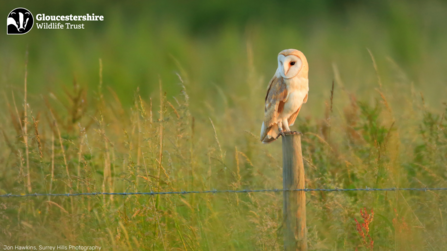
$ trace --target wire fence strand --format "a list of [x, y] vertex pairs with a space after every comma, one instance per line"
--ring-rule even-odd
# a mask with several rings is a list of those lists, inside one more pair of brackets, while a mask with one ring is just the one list
[[322, 188], [294, 189], [260, 189], [254, 190], [250, 189], [238, 190], [216, 190], [194, 191], [180, 191], [140, 192], [98, 192], [86, 193], [44, 194], [35, 193], [31, 194], [6, 194], [0, 195], [0, 197], [6, 198], [15, 197], [44, 197], [42, 196], [50, 197], [67, 196], [65, 197], [76, 196], [88, 196], [111, 195], [122, 196], [143, 195], [147, 195], [151, 196], [156, 195], [175, 195], [198, 194], [208, 194], [231, 193], [245, 193], [282, 192], [300, 191], [309, 192], [363, 192], [386, 191], [447, 191], [447, 188], [371, 188], [365, 187], [367, 188]]

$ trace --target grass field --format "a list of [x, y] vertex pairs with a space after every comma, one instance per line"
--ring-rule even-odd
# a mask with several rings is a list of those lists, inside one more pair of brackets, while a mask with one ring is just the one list
[[[295, 23], [280, 19], [279, 5], [261, 7], [252, 13], [249, 3], [240, 10], [218, 5], [194, 4], [189, 15], [179, 14], [184, 6], [179, 3], [168, 12], [165, 5], [152, 3], [136, 11], [133, 6], [113, 4], [103, 9], [94, 4], [82, 7], [52, 6], [54, 13], [73, 7], [73, 11], [104, 13], [107, 22], [90, 25], [82, 32], [33, 30], [25, 36], [7, 37], [1, 41], [0, 158], [0, 194], [104, 192], [134, 192], [282, 188], [281, 142], [264, 145], [259, 141], [266, 87], [276, 68], [276, 54], [284, 48], [297, 48], [304, 52], [310, 64], [310, 84], [309, 101], [303, 109], [293, 128], [303, 133], [303, 153], [307, 188], [328, 188], [447, 187], [447, 90], [445, 73], [447, 50], [445, 27], [447, 5], [437, 1], [424, 2], [378, 1], [380, 7], [344, 1], [344, 8], [337, 9], [326, 0], [322, 6], [306, 5], [309, 11]], [[282, 195], [277, 193], [175, 195], [0, 198], [0, 245], [97, 245], [108, 250], [282, 250]], [[307, 219], [309, 250], [444, 250], [447, 245], [447, 191], [410, 192], [307, 192]], [[27, 2], [31, 12], [44, 12], [46, 7]], [[8, 11], [17, 6], [1, 3]], [[128, 21], [125, 17], [132, 11], [137, 12]], [[129, 24], [134, 25], [135, 33], [128, 30]], [[294, 17], [291, 9], [283, 15]], [[246, 20], [243, 11], [251, 14]]]

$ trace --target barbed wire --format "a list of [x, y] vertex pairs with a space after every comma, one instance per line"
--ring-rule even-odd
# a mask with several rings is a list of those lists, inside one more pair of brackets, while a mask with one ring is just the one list
[[376, 191], [440, 191], [447, 191], [447, 188], [370, 188], [366, 187], [367, 188], [319, 188], [311, 189], [313, 188], [299, 189], [260, 189], [254, 190], [250, 189], [238, 190], [216, 190], [194, 191], [180, 191], [138, 192], [98, 192], [86, 193], [44, 194], [35, 193], [33, 194], [6, 194], [0, 195], [0, 197], [44, 197], [42, 196], [51, 197], [64, 196], [68, 197], [73, 196], [88, 196], [111, 195], [121, 196], [144, 195], [175, 195], [198, 194], [207, 194], [230, 193], [251, 193], [274, 192], [290, 192], [294, 191], [315, 192], [354, 192], [363, 191], [367, 192]]

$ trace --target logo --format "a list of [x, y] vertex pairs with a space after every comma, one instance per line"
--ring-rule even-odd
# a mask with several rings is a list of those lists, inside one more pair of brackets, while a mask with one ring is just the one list
[[16, 8], [9, 13], [7, 19], [7, 34], [10, 35], [23, 35], [29, 32], [32, 28], [34, 24], [34, 18], [31, 12], [28, 10], [24, 8], [18, 7], [20, 8]]

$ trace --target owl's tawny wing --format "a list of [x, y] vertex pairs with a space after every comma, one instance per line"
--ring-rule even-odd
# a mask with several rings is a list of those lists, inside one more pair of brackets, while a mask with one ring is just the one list
[[277, 122], [277, 117], [282, 111], [284, 107], [288, 94], [287, 87], [282, 77], [278, 77], [274, 76], [271, 81], [265, 98], [265, 112], [264, 123], [267, 128], [271, 126]]

